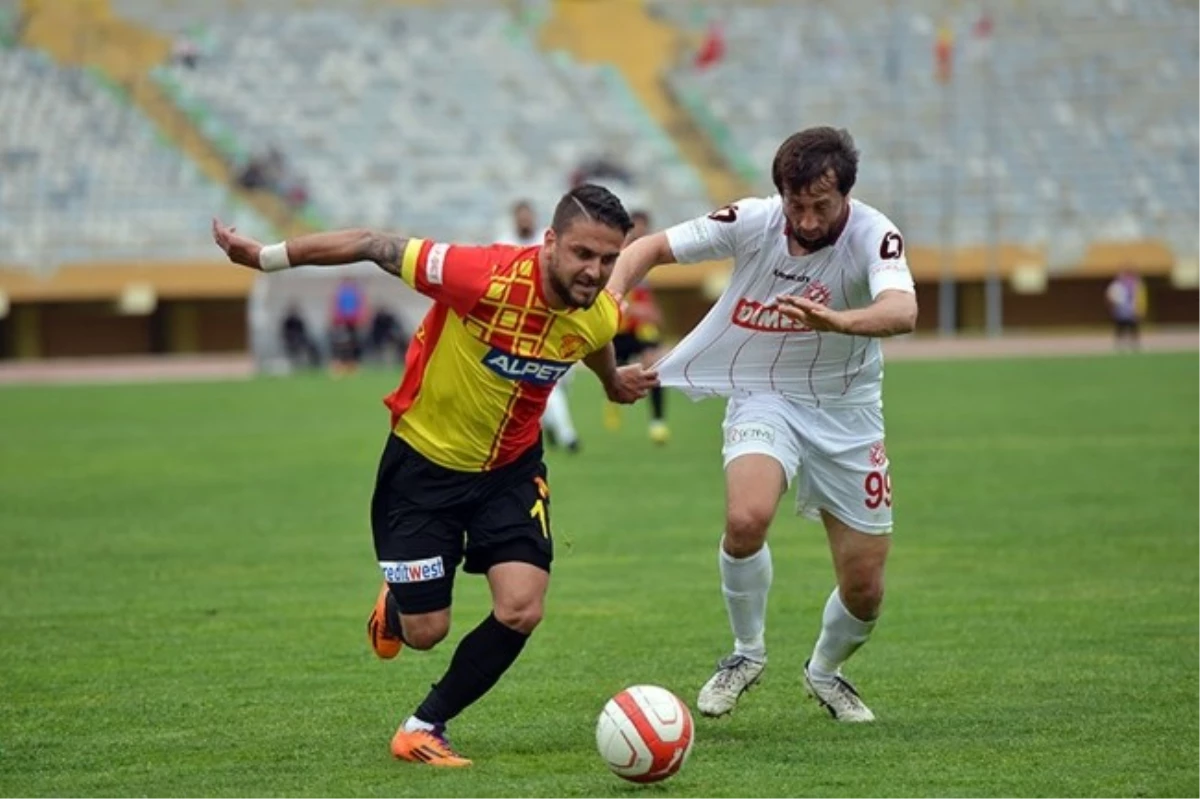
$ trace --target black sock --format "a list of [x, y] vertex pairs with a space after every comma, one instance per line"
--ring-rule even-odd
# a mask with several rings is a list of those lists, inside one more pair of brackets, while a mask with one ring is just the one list
[[399, 611], [397, 603], [393, 594], [389, 591], [385, 601], [385, 608], [384, 619], [386, 631], [391, 635], [397, 637], [407, 646], [408, 642], [404, 639], [402, 626], [399, 615]]
[[444, 725], [489, 691], [520, 654], [529, 636], [502, 625], [491, 613], [485, 620], [461, 640], [443, 677], [432, 689], [414, 714], [418, 719], [432, 724]]
[[660, 386], [651, 389], [650, 394], [652, 413], [652, 420], [661, 422], [664, 418], [664, 395], [663, 388]]

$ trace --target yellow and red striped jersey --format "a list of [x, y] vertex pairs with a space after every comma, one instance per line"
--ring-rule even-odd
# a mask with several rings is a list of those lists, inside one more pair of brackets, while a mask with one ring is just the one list
[[539, 440], [541, 417], [551, 390], [574, 363], [610, 343], [621, 322], [617, 301], [605, 290], [589, 309], [554, 310], [549, 307], [541, 289], [540, 248], [497, 245], [486, 247], [457, 246], [410, 238], [403, 255], [401, 275], [406, 283], [435, 301], [408, 347], [404, 376], [398, 388], [384, 400], [391, 411], [393, 431], [428, 459], [442, 466], [459, 471], [485, 471], [510, 463]]

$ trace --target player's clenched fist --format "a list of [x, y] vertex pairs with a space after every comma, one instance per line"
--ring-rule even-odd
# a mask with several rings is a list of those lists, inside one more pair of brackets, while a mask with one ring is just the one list
[[641, 364], [631, 364], [617, 369], [609, 385], [604, 386], [607, 396], [610, 401], [623, 404], [630, 404], [644, 397], [653, 388], [658, 385], [658, 376], [656, 371], [647, 368]]

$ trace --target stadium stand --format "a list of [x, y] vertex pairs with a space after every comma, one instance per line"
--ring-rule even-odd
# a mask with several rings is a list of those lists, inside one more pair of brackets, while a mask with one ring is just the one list
[[[277, 361], [276, 318], [284, 306], [299, 305], [317, 325], [327, 309], [328, 279], [290, 274], [266, 294], [250, 273], [218, 266], [207, 228], [212, 212], [264, 239], [317, 226], [374, 225], [459, 241], [491, 241], [518, 195], [546, 212], [584, 161], [608, 160], [633, 177], [613, 185], [631, 206], [648, 206], [663, 225], [709, 210], [747, 187], [769, 193], [768, 163], [780, 139], [803, 126], [828, 123], [851, 128], [865, 156], [857, 195], [886, 209], [905, 229], [927, 327], [935, 322], [941, 264], [956, 274], [961, 328], [979, 328], [983, 274], [997, 261], [1005, 281], [1005, 323], [1014, 326], [1103, 322], [1096, 286], [1130, 263], [1149, 278], [1153, 322], [1196, 321], [1197, 11], [1179, 0], [1065, 0], [1061, 3], [829, 0], [645, 0], [621, 0], [619, 15], [590, 4], [544, 0], [415, 2], [276, 0], [0, 0], [0, 238], [0, 357], [242, 349], [251, 344], [264, 363]], [[653, 276], [676, 333], [705, 313], [726, 265], [661, 269]], [[237, 184], [245, 167], [268, 152], [287, 166], [278, 197]], [[410, 324], [420, 299], [363, 274], [374, 296]], [[955, 33], [953, 80], [939, 83], [937, 46], [943, 27]], [[714, 28], [724, 37], [721, 52], [700, 69], [692, 43]], [[659, 81], [661, 66], [677, 48], [681, 58]]]
[[[770, 189], [764, 169], [782, 137], [807, 125], [832, 123], [854, 132], [866, 159], [858, 194], [889, 209], [917, 245], [942, 242], [942, 182], [948, 179], [954, 211], [952, 242], [959, 246], [983, 245], [989, 238], [989, 196], [994, 197], [999, 241], [1059, 249], [1049, 253], [1052, 267], [1073, 267], [1089, 241], [1162, 239], [1179, 255], [1195, 256], [1197, 244], [1197, 6], [1170, 0], [1075, 0], [1059, 3], [993, 3], [991, 16], [981, 16], [979, 5], [917, 0], [900, 5], [857, 0], [833, 3], [735, 3], [657, 1], [656, 13], [696, 32], [716, 22], [725, 37], [725, 57], [705, 70], [682, 64], [668, 77], [674, 92], [701, 118], [733, 162], [764, 192]], [[953, 30], [954, 60], [949, 84], [938, 82], [935, 52], [941, 24]]]
[[115, 7], [159, 28], [193, 37], [202, 53], [195, 67], [177, 65], [159, 70], [157, 79], [213, 138], [222, 141], [233, 160], [276, 146], [308, 179], [315, 216], [327, 224], [401, 225], [432, 237], [474, 241], [490, 240], [515, 191], [531, 196], [539, 207], [548, 208], [565, 188], [568, 175], [586, 158], [604, 157], [614, 160], [634, 176], [633, 188], [624, 192], [631, 203], [650, 203], [680, 217], [707, 207], [695, 173], [678, 155], [669, 137], [650, 123], [612, 66], [579, 64], [563, 53], [543, 53], [507, 8], [491, 5], [351, 9], [344, 6], [289, 11], [267, 2], [220, 15], [200, 4], [177, 6], [126, 0]]
[[17, 47], [0, 48], [0, 238], [6, 243], [3, 261], [17, 263], [35, 271], [52, 269], [61, 262], [159, 258], [166, 260], [210, 255], [206, 213], [222, 211], [248, 230], [268, 228], [251, 213], [231, 201], [228, 189], [207, 179], [125, 100], [121, 90], [92, 71], [61, 67], [40, 51]]

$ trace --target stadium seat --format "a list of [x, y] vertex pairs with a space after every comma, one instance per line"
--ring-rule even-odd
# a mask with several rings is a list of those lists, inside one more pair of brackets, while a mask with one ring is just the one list
[[27, 48], [0, 48], [0, 226], [0, 238], [6, 243], [2, 261], [48, 271], [64, 261], [162, 258], [165, 262], [212, 255], [208, 224], [211, 214], [222, 213], [246, 229], [264, 232], [269, 228], [255, 215], [231, 202], [228, 191], [204, 177], [176, 150], [161, 140], [152, 124], [114, 89], [89, 72], [61, 67], [44, 54]]
[[648, 204], [665, 220], [703, 212], [708, 204], [699, 178], [632, 96], [619, 73], [608, 66], [583, 65], [562, 54], [543, 54], [506, 7], [298, 8], [257, 2], [249, 10], [218, 13], [200, 4], [180, 5], [124, 0], [115, 8], [163, 30], [189, 34], [205, 44], [198, 66], [165, 68], [157, 75], [183, 108], [201, 109], [212, 127], [233, 142], [231, 156], [277, 147], [306, 182], [316, 213], [325, 225], [389, 225], [455, 241], [490, 241], [516, 195], [525, 195], [545, 214], [567, 186], [568, 177], [584, 158], [613, 156], [636, 177], [636, 187], [623, 193], [629, 204]]
[[[1197, 119], [1197, 12], [1196, 5], [1165, 0], [1072, 0], [1066, 3], [993, 3], [990, 36], [975, 36], [979, 6], [917, 0], [888, 8], [870, 0], [815, 4], [657, 1], [653, 7], [660, 16], [697, 33], [716, 20], [725, 33], [727, 57], [704, 71], [682, 63], [669, 75], [669, 85], [692, 108], [700, 107], [724, 133], [729, 159], [750, 158], [759, 190], [770, 191], [766, 166], [782, 138], [802, 127], [826, 123], [851, 129], [864, 156], [857, 195], [885, 207], [916, 243], [940, 243], [944, 180], [952, 187], [955, 243], [962, 245], [982, 244], [989, 235], [987, 193], [995, 190], [1001, 239], [1038, 245], [1062, 225], [1038, 222], [1068, 213], [1086, 239], [1165, 237], [1183, 254], [1195, 255]], [[956, 44], [953, 84], [946, 88], [935, 79], [934, 43], [948, 7]], [[1158, 201], [1153, 217], [1146, 212], [1150, 197]], [[943, 101], [951, 98], [948, 126]]]

